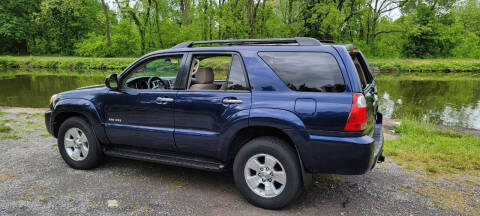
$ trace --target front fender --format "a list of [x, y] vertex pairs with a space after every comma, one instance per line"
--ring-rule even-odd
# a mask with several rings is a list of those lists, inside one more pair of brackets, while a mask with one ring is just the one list
[[102, 143], [109, 143], [105, 133], [104, 126], [104, 122], [102, 119], [101, 115], [98, 111], [94, 104], [90, 101], [85, 99], [65, 99], [58, 101], [55, 105], [53, 109], [52, 115], [52, 119], [53, 123], [57, 117], [63, 114], [68, 113], [75, 113], [84, 116], [89, 121], [96, 136], [100, 141]]

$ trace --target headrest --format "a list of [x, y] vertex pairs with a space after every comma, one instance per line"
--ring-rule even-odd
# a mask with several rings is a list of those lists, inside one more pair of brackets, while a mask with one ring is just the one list
[[200, 67], [196, 73], [195, 74], [196, 81], [200, 84], [210, 84], [214, 82], [214, 73], [212, 68], [210, 67]]

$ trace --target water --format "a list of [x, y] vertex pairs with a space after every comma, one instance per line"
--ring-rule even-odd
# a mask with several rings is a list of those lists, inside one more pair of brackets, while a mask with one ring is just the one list
[[[433, 123], [451, 126], [457, 126], [476, 129], [480, 129], [480, 81], [476, 80], [458, 81], [407, 80], [377, 80], [379, 92], [380, 108], [385, 117], [391, 118], [414, 117], [427, 120]], [[103, 83], [106, 76], [111, 73], [119, 73], [119, 71], [84, 71], [80, 72], [47, 70], [23, 71], [10, 70], [0, 75], [0, 106], [33, 107], [48, 107], [50, 96], [56, 93], [85, 86]]]
[[480, 80], [443, 81], [421, 80], [379, 80], [378, 85], [381, 112], [388, 118], [393, 118], [412, 117], [430, 121], [436, 124], [441, 124], [449, 126], [456, 126], [476, 129], [480, 129]]

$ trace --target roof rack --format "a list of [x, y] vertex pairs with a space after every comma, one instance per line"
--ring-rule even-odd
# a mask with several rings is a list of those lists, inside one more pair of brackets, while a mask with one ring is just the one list
[[171, 48], [185, 48], [192, 47], [199, 44], [214, 44], [219, 43], [217, 44], [236, 45], [273, 45], [288, 44], [292, 44], [292, 45], [296, 44], [300, 46], [319, 46], [323, 44], [315, 38], [305, 37], [296, 37], [294, 38], [283, 38], [261, 39], [248, 39], [226, 40], [221, 40], [199, 41], [194, 41], [184, 42], [176, 45]]
[[337, 43], [335, 41], [331, 40], [320, 40], [320, 42], [325, 43]]

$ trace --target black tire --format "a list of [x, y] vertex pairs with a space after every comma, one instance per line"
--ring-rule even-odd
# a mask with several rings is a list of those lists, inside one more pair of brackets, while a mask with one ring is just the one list
[[[234, 179], [236, 186], [242, 195], [252, 204], [256, 206], [268, 209], [279, 209], [289, 204], [298, 197], [302, 190], [301, 169], [297, 155], [292, 147], [284, 140], [274, 137], [259, 137], [250, 141], [240, 149], [235, 158], [233, 168]], [[286, 173], [286, 183], [282, 192], [274, 197], [268, 198], [257, 195], [248, 185], [245, 178], [244, 170], [248, 160], [258, 154], [267, 154], [276, 158], [283, 166]]]
[[[64, 161], [71, 167], [75, 169], [86, 170], [94, 168], [101, 164], [103, 162], [104, 156], [98, 141], [89, 123], [84, 119], [80, 117], [71, 117], [63, 122], [59, 129], [57, 140], [59, 151]], [[68, 154], [64, 146], [65, 133], [72, 128], [78, 128], [84, 133], [87, 138], [88, 142], [88, 154], [84, 159], [80, 161], [76, 161], [71, 158]]]

